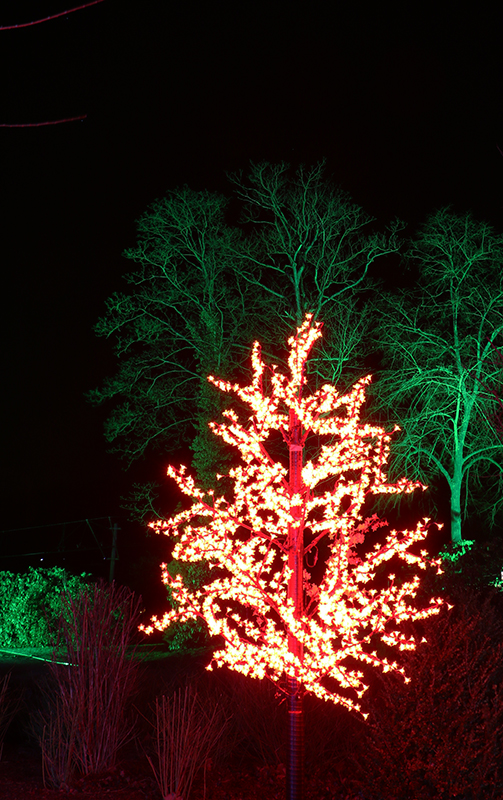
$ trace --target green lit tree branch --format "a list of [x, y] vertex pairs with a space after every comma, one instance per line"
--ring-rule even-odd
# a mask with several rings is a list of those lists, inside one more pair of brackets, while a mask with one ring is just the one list
[[314, 317], [319, 317], [325, 309], [364, 283], [371, 265], [377, 258], [398, 250], [400, 245], [397, 234], [405, 226], [398, 222], [392, 224], [389, 235], [372, 232], [373, 219], [352, 201], [348, 194], [331, 184], [324, 175], [324, 161], [309, 169], [302, 166], [293, 175], [287, 163], [271, 164], [265, 162], [252, 165], [247, 179], [240, 173], [229, 176], [236, 188], [238, 198], [244, 203], [242, 223], [252, 225], [252, 234], [247, 240], [249, 247], [246, 256], [256, 269], [248, 271], [248, 280], [257, 284], [266, 292], [285, 299], [290, 317], [299, 325], [308, 305]]
[[457, 215], [449, 209], [444, 209], [431, 216], [407, 252], [408, 263], [418, 266], [418, 278], [414, 288], [387, 295], [376, 305], [374, 340], [383, 353], [384, 370], [373, 388], [375, 408], [388, 408], [403, 430], [394, 446], [392, 470], [406, 469], [425, 484], [441, 474], [449, 486], [451, 511], [451, 536], [454, 544], [462, 541], [461, 524], [471, 511], [483, 516], [492, 524], [503, 501], [503, 446], [495, 421], [499, 398], [492, 387], [502, 385], [503, 363], [493, 360], [493, 347], [503, 331], [503, 237], [493, 231], [489, 225], [475, 221], [469, 214]]
[[[250, 233], [244, 242], [246, 249], [243, 253], [247, 267], [244, 277], [283, 305], [285, 319], [299, 326], [306, 313], [312, 313], [316, 320], [323, 315], [331, 334], [310, 366], [311, 375], [319, 375], [321, 381], [339, 382], [344, 374], [348, 386], [365, 373], [361, 368], [353, 369], [355, 362], [362, 363], [370, 320], [363, 294], [364, 290], [376, 292], [379, 284], [372, 273], [372, 266], [377, 259], [399, 251], [401, 244], [399, 233], [406, 226], [396, 220], [385, 233], [374, 230], [375, 219], [354, 203], [348, 194], [331, 183], [325, 175], [325, 161], [310, 168], [301, 166], [294, 172], [287, 163], [272, 164], [265, 162], [251, 165], [247, 177], [241, 172], [229, 176], [243, 205], [242, 222]], [[287, 325], [281, 336], [287, 335]]]
[[[503, 394], [501, 388], [483, 383], [483, 389], [493, 396], [497, 407], [491, 417], [493, 425], [501, 441], [503, 441]], [[493, 351], [493, 355], [497, 360], [498, 365], [503, 368], [503, 353], [490, 342]]]
[[138, 223], [138, 245], [125, 251], [125, 257], [137, 263], [138, 269], [125, 277], [131, 289], [128, 294], [116, 294], [107, 301], [107, 313], [96, 325], [96, 334], [115, 338], [120, 370], [101, 387], [90, 393], [90, 399], [97, 403], [121, 397], [122, 402], [108, 419], [106, 437], [130, 464], [150, 447], [174, 449], [197, 429], [195, 452], [207, 460], [196, 463], [200, 477], [206, 483], [205, 466], [212, 466], [204, 439], [209, 439], [206, 422], [220, 412], [220, 398], [202, 377], [209, 371], [222, 371], [227, 374], [240, 363], [236, 343], [244, 336], [250, 336], [250, 327], [258, 312], [257, 293], [248, 290], [234, 267], [231, 254], [238, 246], [239, 233], [225, 225], [224, 217], [227, 201], [221, 196], [204, 192], [194, 192], [185, 187], [154, 203]]

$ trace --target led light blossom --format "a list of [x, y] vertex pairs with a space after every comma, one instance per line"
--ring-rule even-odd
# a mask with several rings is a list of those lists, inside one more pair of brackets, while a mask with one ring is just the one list
[[[411, 492], [426, 486], [403, 479], [389, 485], [384, 474], [391, 435], [378, 426], [359, 423], [360, 412], [371, 375], [361, 379], [343, 396], [331, 384], [304, 396], [305, 367], [311, 348], [322, 332], [309, 314], [290, 341], [289, 378], [275, 365], [265, 366], [258, 341], [252, 346], [252, 382], [245, 387], [209, 376], [209, 380], [222, 391], [235, 393], [252, 413], [243, 420], [233, 408], [224, 412], [225, 421], [211, 424], [214, 433], [239, 451], [240, 463], [228, 472], [233, 482], [233, 497], [229, 499], [202, 492], [183, 468], [168, 468], [168, 474], [194, 503], [171, 519], [150, 524], [155, 531], [177, 538], [172, 557], [188, 562], [209, 561], [210, 581], [196, 592], [185, 585], [182, 576], [172, 577], [163, 564], [163, 579], [170, 587], [178, 605], [143, 631], [163, 630], [176, 620], [205, 619], [211, 635], [223, 637], [224, 646], [215, 652], [210, 668], [225, 665], [248, 676], [279, 681], [288, 675], [321, 698], [342, 704], [350, 710], [361, 711], [358, 701], [367, 689], [363, 673], [354, 663], [403, 672], [402, 668], [384, 654], [389, 648], [414, 649], [415, 640], [403, 632], [403, 623], [437, 614], [444, 601], [433, 598], [426, 607], [418, 608], [414, 601], [420, 583], [417, 573], [431, 562], [440, 573], [440, 561], [427, 562], [425, 551], [410, 550], [426, 537], [429, 519], [420, 520], [415, 530], [391, 531], [362, 556], [358, 547], [385, 523], [374, 515], [363, 519], [362, 506], [372, 494]], [[307, 436], [324, 437], [316, 459], [305, 461], [295, 482], [286, 467], [272, 456], [271, 434], [280, 432], [291, 455], [303, 451]], [[293, 592], [292, 531], [301, 550], [301, 598]], [[386, 562], [392, 561], [395, 572], [401, 564], [408, 565], [399, 578], [387, 572]], [[328, 539], [330, 550], [322, 564], [317, 547]]]

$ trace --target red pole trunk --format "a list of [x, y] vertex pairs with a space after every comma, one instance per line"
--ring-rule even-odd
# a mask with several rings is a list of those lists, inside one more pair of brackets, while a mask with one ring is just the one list
[[[288, 678], [289, 698], [289, 752], [287, 776], [287, 800], [303, 800], [304, 769], [304, 740], [302, 690], [301, 684], [295, 676]], [[289, 566], [292, 571], [288, 589], [289, 598], [293, 598], [296, 618], [301, 619], [303, 610], [303, 531], [304, 527], [302, 505], [292, 507], [292, 513], [296, 521], [289, 525]], [[302, 477], [303, 444], [301, 444], [301, 426], [295, 411], [290, 411], [289, 426], [289, 484], [291, 494], [301, 494], [303, 486]], [[302, 661], [303, 656], [302, 645], [295, 637], [289, 635], [289, 650]]]

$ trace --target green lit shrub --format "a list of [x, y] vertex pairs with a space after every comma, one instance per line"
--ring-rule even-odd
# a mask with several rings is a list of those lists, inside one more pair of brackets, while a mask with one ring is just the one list
[[437, 577], [438, 588], [448, 596], [457, 587], [468, 587], [474, 590], [483, 590], [493, 585], [501, 590], [503, 586], [503, 559], [501, 551], [501, 537], [498, 532], [488, 531], [482, 528], [476, 531], [476, 540], [466, 540], [457, 545], [450, 544], [439, 554], [443, 562], [444, 575]]
[[90, 576], [84, 572], [79, 576], [71, 575], [61, 567], [30, 569], [27, 573], [19, 574], [0, 572], [0, 647], [50, 647], [53, 633], [57, 626], [61, 609], [61, 598], [63, 591], [74, 597], [88, 585]]
[[[183, 622], [177, 622], [171, 625], [162, 637], [171, 651], [184, 651], [194, 648], [209, 646], [210, 640], [206, 624], [200, 619]], [[174, 560], [167, 565], [168, 571], [172, 577], [181, 574], [186, 585], [190, 586], [193, 591], [202, 587], [209, 578], [209, 567], [208, 562], [203, 560], [191, 563]], [[169, 586], [167, 588], [168, 598], [171, 608], [176, 607], [176, 602]]]

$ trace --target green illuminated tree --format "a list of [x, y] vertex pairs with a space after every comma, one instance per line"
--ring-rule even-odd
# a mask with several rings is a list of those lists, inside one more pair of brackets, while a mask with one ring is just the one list
[[365, 344], [372, 323], [368, 310], [370, 304], [363, 291], [377, 290], [378, 285], [371, 267], [378, 258], [400, 251], [399, 233], [405, 225], [397, 220], [383, 233], [375, 230], [375, 220], [354, 203], [348, 194], [332, 184], [325, 176], [325, 161], [309, 169], [302, 166], [293, 174], [287, 163], [271, 164], [265, 162], [251, 165], [249, 175], [244, 177], [242, 172], [229, 176], [243, 205], [242, 222], [253, 232], [245, 241], [246, 279], [267, 296], [277, 299], [285, 309], [285, 317], [290, 321], [281, 333], [286, 337], [291, 324], [300, 325], [307, 312], [326, 320], [330, 335], [311, 365], [312, 372], [319, 375], [322, 381], [339, 382], [343, 376], [348, 387], [365, 373], [354, 364], [361, 364], [368, 349]]
[[502, 385], [503, 363], [494, 357], [495, 345], [503, 330], [503, 236], [494, 232], [488, 224], [474, 220], [469, 214], [458, 215], [448, 208], [437, 212], [430, 217], [406, 253], [410, 269], [417, 267], [417, 279], [413, 288], [387, 294], [379, 303], [375, 317], [374, 340], [384, 355], [384, 368], [370, 393], [375, 394], [373, 410], [389, 408], [389, 415], [400, 424], [403, 433], [392, 448], [392, 473], [404, 471], [426, 484], [443, 476], [450, 490], [451, 538], [454, 545], [462, 542], [462, 522], [471, 511], [483, 516], [492, 524], [503, 501], [503, 446], [495, 416], [500, 406], [495, 388]]
[[230, 377], [243, 370], [249, 341], [260, 337], [266, 354], [275, 353], [277, 342], [286, 339], [293, 320], [298, 324], [307, 312], [323, 313], [333, 334], [314, 364], [312, 373], [320, 372], [322, 380], [338, 381], [343, 370], [349, 385], [364, 374], [363, 368], [351, 371], [368, 335], [369, 316], [363, 312], [362, 290], [373, 284], [369, 273], [375, 259], [399, 248], [397, 223], [387, 235], [372, 232], [373, 221], [340, 190], [332, 186], [324, 174], [324, 164], [292, 171], [287, 164], [252, 164], [249, 177], [232, 176], [244, 212], [240, 225], [230, 226], [226, 220], [228, 200], [221, 195], [181, 188], [154, 202], [138, 223], [138, 245], [124, 252], [139, 268], [126, 277], [130, 291], [116, 294], [107, 301], [107, 310], [96, 326], [96, 334], [116, 339], [117, 373], [89, 395], [94, 402], [119, 401], [106, 425], [106, 437], [129, 464], [153, 447], [168, 453], [189, 440], [194, 453], [193, 465], [203, 486], [213, 485], [215, 473], [226, 471], [225, 450], [209, 434], [208, 421], [219, 417], [223, 400], [205, 378], [210, 372]]
[[196, 192], [184, 187], [153, 203], [138, 222], [138, 244], [123, 254], [138, 265], [138, 269], [125, 276], [131, 290], [127, 293], [116, 293], [107, 302], [107, 313], [96, 325], [96, 334], [115, 338], [119, 369], [102, 387], [89, 394], [94, 402], [120, 398], [122, 402], [109, 417], [106, 427], [106, 437], [130, 464], [150, 447], [173, 450], [196, 429], [195, 451], [199, 476], [204, 482], [215, 458], [208, 442], [206, 422], [220, 412], [220, 399], [203, 378], [208, 371], [221, 370], [225, 375], [239, 364], [239, 342], [244, 336], [249, 338], [259, 310], [262, 314], [266, 305], [241, 277], [232, 260], [232, 252], [239, 248], [240, 232], [226, 225], [224, 217], [227, 201], [223, 196], [206, 192]]

